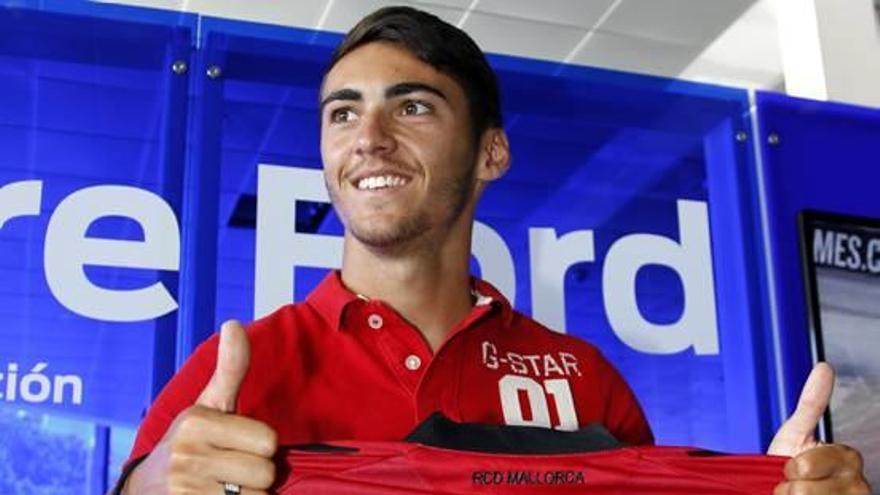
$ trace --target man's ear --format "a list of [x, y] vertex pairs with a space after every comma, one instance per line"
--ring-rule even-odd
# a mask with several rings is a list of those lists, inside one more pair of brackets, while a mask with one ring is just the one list
[[480, 148], [478, 152], [476, 174], [476, 178], [487, 183], [503, 176], [507, 171], [510, 163], [510, 153], [509, 142], [503, 129], [499, 128], [490, 128], [485, 131], [480, 141]]

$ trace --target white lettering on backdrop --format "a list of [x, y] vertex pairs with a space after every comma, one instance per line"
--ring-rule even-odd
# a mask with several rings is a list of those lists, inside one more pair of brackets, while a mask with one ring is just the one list
[[[161, 197], [149, 191], [129, 186], [100, 185], [76, 191], [62, 200], [51, 215], [45, 238], [44, 260], [47, 284], [58, 301], [72, 311], [93, 319], [109, 321], [141, 321], [159, 317], [176, 309], [178, 304], [160, 281], [143, 288], [124, 290], [103, 288], [92, 283], [84, 274], [83, 266], [92, 265], [175, 271], [179, 269], [180, 245], [179, 225], [173, 211]], [[718, 354], [719, 350], [707, 207], [703, 202], [679, 200], [677, 205], [680, 242], [655, 234], [629, 234], [613, 243], [604, 259], [602, 287], [603, 303], [611, 328], [622, 341], [638, 351], [655, 354], [674, 354], [691, 348], [700, 355]], [[294, 274], [295, 267], [338, 268], [341, 262], [342, 238], [333, 235], [295, 232], [297, 201], [329, 202], [321, 170], [260, 164], [258, 178], [254, 303], [255, 318], [293, 300]], [[564, 274], [573, 263], [596, 261], [593, 230], [577, 230], [558, 237], [554, 228], [529, 228], [529, 248], [532, 303], [535, 318], [557, 331], [566, 332]], [[677, 322], [659, 324], [647, 320], [638, 307], [635, 288], [638, 271], [649, 265], [661, 265], [672, 269], [680, 278], [684, 291], [684, 308]], [[512, 254], [503, 238], [487, 224], [475, 222], [472, 251], [484, 278], [493, 282], [512, 302], [516, 296], [515, 271]], [[15, 182], [0, 188], [0, 228], [13, 217], [40, 215], [42, 181]], [[86, 237], [87, 230], [93, 222], [107, 216], [122, 216], [139, 223], [145, 238], [139, 241]]]

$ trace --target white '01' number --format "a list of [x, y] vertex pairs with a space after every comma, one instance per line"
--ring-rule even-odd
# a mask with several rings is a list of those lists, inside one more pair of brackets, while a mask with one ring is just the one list
[[[543, 386], [532, 378], [514, 375], [505, 375], [499, 382], [499, 388], [504, 420], [507, 425], [552, 428], [559, 430], [572, 431], [578, 428], [578, 421], [568, 380], [564, 379], [553, 379], [544, 381]], [[555, 404], [559, 419], [559, 424], [554, 426], [551, 422], [547, 396], [551, 397]], [[531, 412], [531, 419], [525, 419], [523, 409], [520, 399], [520, 391], [526, 394]]]

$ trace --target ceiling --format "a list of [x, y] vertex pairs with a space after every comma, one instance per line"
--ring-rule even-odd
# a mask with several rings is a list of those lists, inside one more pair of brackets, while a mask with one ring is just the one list
[[671, 77], [733, 86], [766, 89], [780, 89], [783, 84], [782, 68], [771, 0], [547, 0], [540, 2], [528, 0], [253, 0], [245, 2], [238, 0], [111, 0], [117, 2], [274, 24], [345, 32], [360, 18], [378, 7], [394, 4], [408, 4], [429, 11], [467, 31], [486, 51]]

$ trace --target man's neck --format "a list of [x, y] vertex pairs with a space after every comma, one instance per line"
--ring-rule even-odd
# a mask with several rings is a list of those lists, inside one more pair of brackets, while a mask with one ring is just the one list
[[470, 242], [447, 242], [430, 248], [409, 250], [406, 254], [388, 255], [369, 248], [346, 236], [341, 280], [349, 289], [372, 299], [378, 299], [388, 304], [409, 322], [419, 329], [432, 351], [437, 350], [453, 327], [469, 313], [472, 307], [469, 270]]

